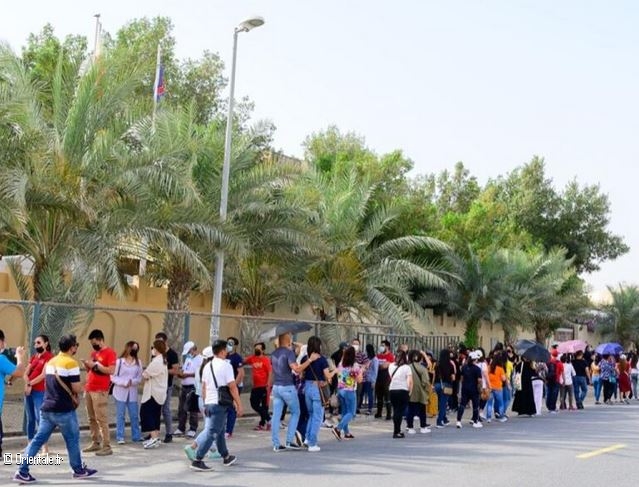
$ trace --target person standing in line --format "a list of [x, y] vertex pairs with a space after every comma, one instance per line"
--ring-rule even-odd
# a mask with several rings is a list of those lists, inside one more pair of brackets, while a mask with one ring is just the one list
[[[155, 335], [155, 340], [162, 340], [165, 344], [166, 351], [165, 356], [167, 371], [168, 372], [167, 381], [166, 399], [162, 405], [161, 410], [162, 416], [164, 420], [165, 430], [165, 436], [163, 442], [168, 443], [172, 442], [173, 434], [173, 425], [172, 418], [171, 401], [173, 394], [173, 389], [174, 377], [179, 375], [179, 358], [177, 352], [171, 348], [168, 342], [168, 337], [165, 332], [160, 332]], [[150, 439], [151, 437], [146, 438]]]
[[630, 359], [629, 358], [631, 370], [630, 371], [632, 390], [632, 395], [635, 400], [639, 400], [638, 394], [639, 372], [638, 363], [639, 359], [639, 355], [637, 353], [633, 353]]
[[[536, 374], [536, 371], [531, 361], [523, 357], [520, 362], [516, 364], [514, 374], [519, 374], [519, 390], [514, 386], [515, 392], [512, 411], [518, 413], [518, 415], [527, 415], [532, 417], [537, 414], [537, 410], [535, 401], [534, 392], [533, 379]], [[513, 374], [513, 379], [517, 376]]]
[[252, 368], [252, 387], [250, 397], [250, 403], [252, 408], [260, 417], [258, 424], [253, 430], [257, 431], [267, 430], [270, 419], [268, 403], [268, 382], [271, 371], [271, 364], [270, 360], [265, 354], [265, 345], [262, 341], [254, 345], [254, 353], [247, 358], [245, 363]]
[[127, 410], [129, 416], [131, 428], [131, 438], [133, 442], [138, 442], [142, 440], [139, 418], [138, 387], [142, 381], [143, 365], [138, 357], [139, 349], [139, 344], [134, 341], [128, 341], [125, 346], [123, 351], [115, 366], [115, 372], [111, 377], [111, 381], [113, 385], [113, 396], [116, 406], [116, 440], [119, 445], [125, 444], [125, 417]]
[[365, 396], [367, 400], [367, 410], [364, 414], [368, 415], [372, 414], [372, 410], [374, 402], [374, 389], [378, 374], [379, 366], [379, 360], [375, 354], [375, 347], [370, 343], [366, 345], [366, 351], [369, 361], [369, 365], [364, 372], [361, 393], [359, 397], [358, 410], [361, 410]]
[[575, 375], [573, 378], [573, 383], [575, 398], [577, 409], [584, 409], [583, 403], [586, 397], [588, 389], [588, 384], [590, 381], [590, 370], [586, 361], [583, 357], [583, 351], [576, 351], [575, 358], [572, 362], [573, 367], [575, 371]]
[[391, 349], [391, 343], [387, 340], [383, 340], [379, 348], [377, 357], [379, 362], [379, 369], [376, 383], [375, 384], [376, 408], [375, 418], [381, 418], [384, 405], [386, 405], [386, 420], [391, 420], [392, 412], [389, 392], [390, 376], [388, 372], [389, 366], [396, 361]]
[[143, 373], [144, 386], [141, 401], [140, 411], [141, 427], [142, 431], [149, 433], [149, 439], [143, 443], [144, 449], [158, 448], [160, 444], [160, 433], [161, 417], [163, 406], [168, 399], [167, 389], [166, 385], [168, 372], [166, 355], [167, 349], [166, 342], [160, 339], [156, 339], [153, 343], [151, 351], [153, 358]]
[[452, 384], [456, 375], [455, 365], [450, 358], [450, 352], [446, 349], [441, 349], [435, 372], [435, 389], [438, 399], [438, 414], [436, 424], [436, 428], [444, 428], [451, 422], [447, 419], [446, 412], [447, 414], [448, 397], [451, 393], [447, 393], [448, 390], [452, 391]]
[[600, 370], [600, 377], [603, 387], [603, 394], [604, 404], [611, 405], [612, 401], [611, 399], [614, 393], [617, 381], [616, 372], [616, 368], [613, 355], [605, 354], [599, 364]]
[[622, 354], [617, 365], [617, 373], [618, 377], [619, 393], [621, 394], [620, 403], [630, 404], [629, 396], [632, 391], [632, 389], [629, 371], [630, 371], [630, 365], [625, 354]]
[[[228, 351], [227, 359], [232, 366], [239, 394], [242, 394], [245, 372], [243, 366], [244, 365], [243, 358], [238, 352], [239, 340], [234, 337], [227, 337], [227, 345]], [[226, 438], [231, 438], [233, 433], [237, 416], [235, 408], [231, 407], [227, 409]]]
[[402, 420], [408, 406], [409, 400], [413, 387], [412, 371], [408, 363], [408, 358], [406, 352], [400, 348], [397, 354], [395, 362], [388, 367], [390, 378], [389, 391], [393, 412], [393, 438], [396, 439], [406, 437], [401, 431], [401, 426]]
[[593, 388], [593, 393], [595, 400], [595, 405], [601, 405], [601, 400], [600, 402], [602, 387], [602, 383], [600, 379], [600, 368], [601, 356], [596, 353], [590, 366], [590, 372], [591, 380]]
[[[23, 453], [23, 461], [13, 476], [13, 480], [22, 484], [33, 483], [37, 481], [29, 472], [29, 466], [35, 463], [35, 457], [43, 445], [47, 443], [56, 426], [60, 431], [65, 443], [68, 454], [68, 462], [73, 472], [72, 477], [78, 479], [92, 477], [96, 474], [97, 470], [86, 467], [82, 460], [80, 449], [80, 430], [76, 410], [79, 394], [82, 390], [79, 365], [73, 357], [77, 353], [78, 345], [75, 335], [63, 335], [58, 342], [60, 352], [45, 365], [45, 392], [40, 415], [40, 421], [37, 432]], [[17, 352], [20, 361], [20, 356], [24, 357], [24, 350], [20, 346]]]
[[[368, 368], [370, 364], [370, 360], [365, 350], [361, 348], [361, 344], [360, 339], [356, 337], [351, 340], [351, 345], [355, 350], [355, 361], [358, 366], [364, 374]], [[356, 403], [356, 414], [360, 414], [360, 410], [359, 406], [362, 397], [363, 383], [361, 380], [357, 387], [356, 396], [357, 396]]]
[[[35, 354], [31, 358], [29, 364], [26, 368], [23, 377], [25, 384], [24, 392], [25, 398], [25, 408], [27, 420], [27, 437], [29, 441], [32, 440], [37, 430], [40, 419], [40, 410], [44, 399], [45, 385], [45, 373], [44, 368], [46, 364], [53, 356], [48, 336], [44, 335], [38, 335], [34, 341]], [[48, 446], [44, 444], [42, 450], [43, 455], [48, 453]]]
[[413, 350], [408, 354], [408, 361], [412, 372], [413, 384], [409, 399], [407, 416], [406, 417], [408, 434], [416, 434], [414, 427], [414, 417], [417, 416], [420, 422], [420, 433], [424, 434], [432, 432], [427, 426], [426, 412], [428, 401], [428, 394], [430, 390], [430, 380], [427, 368], [430, 364], [430, 359], [423, 351]]
[[534, 373], [532, 378], [533, 394], [535, 405], [536, 416], [541, 416], [542, 412], [544, 386], [548, 372], [548, 366], [542, 361], [534, 362]]
[[488, 424], [492, 421], [493, 410], [496, 418], [500, 422], [508, 421], [503, 410], [503, 387], [509, 384], [505, 371], [504, 366], [505, 359], [501, 353], [495, 352], [490, 362], [488, 372], [489, 383], [491, 394], [486, 407], [487, 414], [486, 414]]
[[575, 410], [574, 401], [573, 377], [575, 376], [575, 371], [572, 365], [568, 354], [562, 354], [560, 361], [563, 365], [563, 374], [560, 380], [560, 391], [561, 395], [560, 402], [560, 409], [567, 410], [566, 397], [567, 395], [569, 399], [569, 410]]
[[[225, 424], [227, 416], [227, 408], [236, 407], [238, 417], [243, 415], [243, 410], [232, 366], [228, 360], [228, 343], [223, 340], [218, 340], [212, 345], [214, 357], [202, 370], [202, 391], [205, 407], [205, 415], [210, 418], [207, 433], [203, 442], [199, 444], [195, 453], [196, 458], [191, 464], [190, 468], [197, 471], [208, 471], [212, 468], [205, 464], [203, 460], [214, 440], [217, 445], [217, 450], [223, 460], [223, 466], [232, 466], [236, 461], [236, 457], [228, 452], [225, 439]], [[226, 387], [232, 400], [232, 404], [226, 404], [223, 400], [227, 398], [221, 395], [222, 387]]]
[[115, 373], [115, 364], [117, 360], [117, 355], [115, 351], [106, 345], [103, 332], [98, 329], [93, 329], [88, 338], [93, 349], [90, 359], [83, 360], [83, 364], [88, 373], [85, 387], [86, 407], [91, 435], [92, 443], [82, 451], [87, 452], [94, 452], [99, 456], [111, 455], [109, 421], [107, 412], [108, 402], [108, 394], [111, 382], [110, 376]]
[[[180, 437], [186, 433], [187, 438], [195, 438], [197, 433], [199, 416], [199, 409], [189, 410], [188, 395], [195, 392], [195, 380], [196, 370], [201, 366], [202, 356], [197, 353], [197, 347], [193, 341], [187, 341], [183, 347], [183, 365], [178, 374], [181, 380], [181, 386], [178, 409], [178, 427], [173, 434]], [[189, 422], [189, 430], [186, 432], [186, 427], [187, 415]]]
[[551, 351], [551, 358], [547, 365], [546, 386], [547, 390], [546, 394], [546, 407], [551, 414], [557, 414], [556, 406], [560, 388], [560, 381], [563, 374], [563, 364], [558, 359], [559, 354], [557, 348], [553, 347]]
[[[5, 354], [0, 354], [0, 455], [2, 452], [3, 428], [2, 421], [2, 408], [4, 400], [5, 384], [5, 380], [8, 376], [9, 379], [22, 376], [25, 370], [26, 351], [25, 351], [24, 347], [17, 347], [15, 353], [16, 357], [16, 361], [15, 365]], [[6, 348], [4, 331], [0, 330], [0, 350], [4, 350]]]
[[472, 351], [467, 356], [466, 363], [462, 365], [460, 373], [461, 377], [460, 381], [461, 397], [458, 405], [456, 425], [457, 428], [462, 428], [461, 420], [465, 409], [469, 401], [472, 403], [472, 414], [471, 423], [474, 428], [482, 428], [483, 426], [479, 417], [479, 410], [480, 394], [483, 384], [482, 369], [476, 365], [477, 361], [483, 354], [477, 351]]
[[357, 392], [358, 385], [362, 380], [362, 369], [356, 362], [356, 349], [352, 346], [346, 348], [342, 356], [342, 359], [337, 368], [338, 388], [338, 395], [341, 407], [341, 418], [338, 424], [331, 430], [336, 439], [341, 441], [342, 437], [346, 439], [353, 439], [354, 437], [349, 430], [349, 424], [355, 415], [356, 410]]

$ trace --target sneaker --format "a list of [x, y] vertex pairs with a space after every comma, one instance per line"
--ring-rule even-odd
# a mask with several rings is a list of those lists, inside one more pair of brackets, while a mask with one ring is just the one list
[[218, 459], [222, 458], [220, 453], [218, 451], [214, 450], [210, 450], [207, 456], [210, 460]]
[[444, 424], [439, 423], [435, 425], [437, 429], [442, 429], [446, 427], [446, 424]]
[[338, 441], [341, 441], [342, 437], [341, 438], [341, 433], [338, 429], [337, 427], [333, 427], [331, 430], [332, 433]]
[[33, 477], [30, 473], [22, 474], [18, 471], [17, 470], [12, 479], [12, 480], [21, 484], [33, 483], [36, 482], [36, 478]]
[[301, 447], [298, 445], [294, 443], [286, 443], [285, 448], [285, 449], [294, 450], [301, 450]]
[[201, 460], [196, 460], [191, 462], [190, 469], [197, 471], [210, 471], [213, 469], [212, 468], [208, 466]]
[[263, 426], [258, 424], [257, 426], [252, 429], [255, 431], [264, 431], [267, 429]]
[[312, 446], [308, 446], [308, 451], [311, 452], [319, 452], [321, 450], [319, 446], [318, 445], [314, 445]]
[[196, 453], [192, 446], [188, 445], [183, 449], [188, 459], [193, 463], [196, 459]]
[[96, 469], [91, 469], [84, 466], [81, 470], [73, 473], [73, 478], [76, 479], [88, 478], [93, 476], [98, 473]]
[[164, 439], [163, 442], [164, 443], [171, 443], [172, 441], [172, 434], [167, 434]]
[[173, 436], [183, 436], [184, 434], [183, 430], [177, 429], [173, 431]]
[[478, 421], [472, 424], [473, 429], [474, 428], [483, 428], [483, 424], [480, 422]]
[[425, 428], [420, 428], [420, 433], [422, 434], [426, 434], [431, 433], [431, 429], [428, 427], [423, 427]]
[[82, 450], [82, 452], [87, 453], [92, 452], [96, 452], [102, 449], [102, 447], [97, 443], [91, 443], [91, 445]]
[[405, 437], [404, 433], [395, 433], [397, 434], [393, 434], [393, 438], [396, 439], [405, 438]]
[[187, 437], [193, 439], [191, 438], [195, 438], [196, 434], [196, 431], [190, 430], [186, 433], [186, 435]]
[[303, 439], [302, 434], [298, 431], [296, 431], [295, 434], [295, 438], [296, 444], [300, 447], [302, 447], [303, 443]]
[[502, 423], [503, 423], [507, 421], [508, 421], [508, 418], [506, 416], [502, 416], [497, 420]]
[[125, 440], [123, 439], [118, 439], [117, 442], [118, 445], [122, 445], [126, 444]]
[[157, 448], [159, 447], [161, 442], [159, 438], [152, 438], [143, 444], [143, 448], [146, 449], [152, 449]]
[[462, 428], [462, 424], [461, 421], [457, 421], [456, 423], [456, 427], [457, 429], [461, 429]]
[[108, 456], [113, 454], [113, 452], [110, 446], [103, 448], [96, 452], [96, 456]]
[[278, 445], [273, 447], [273, 451], [277, 453], [277, 452], [281, 452], [286, 451], [286, 447], [281, 445]]
[[354, 437], [351, 433], [348, 433], [344, 434], [344, 439], [350, 440], [355, 438]]
[[407, 428], [406, 433], [410, 435], [412, 435], [416, 434], [416, 430], [413, 428]]
[[491, 423], [492, 421], [491, 417], [490, 419], [489, 417], [486, 421], [487, 423]]
[[286, 423], [283, 421], [281, 421], [280, 424], [280, 429], [282, 429], [282, 430], [287, 428], [287, 423]]
[[322, 424], [323, 427], [328, 428], [333, 428], [334, 426], [329, 420], [325, 420]]
[[223, 465], [228, 467], [236, 463], [237, 458], [236, 457], [232, 455], [228, 455], [223, 461]]

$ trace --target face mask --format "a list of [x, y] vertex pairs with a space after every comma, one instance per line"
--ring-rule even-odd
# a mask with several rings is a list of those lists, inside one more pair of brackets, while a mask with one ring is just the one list
[[353, 345], [353, 347], [356, 353], [357, 352], [358, 352], [360, 348], [360, 346], [358, 345]]
[[131, 349], [130, 354], [132, 357], [136, 358], [138, 354], [138, 349]]
[[378, 349], [378, 353], [383, 353], [385, 352], [385, 348], [384, 346], [380, 346]]
[[92, 348], [96, 351], [99, 351], [101, 348], [99, 344], [92, 344]]
[[232, 353], [233, 351], [233, 345], [227, 345], [226, 349], [228, 353]]
[[255, 349], [254, 354], [257, 356], [261, 356], [262, 353], [261, 349]]
[[45, 349], [43, 348], [45, 347], [40, 346], [35, 348], [35, 351], [39, 354], [43, 353]]

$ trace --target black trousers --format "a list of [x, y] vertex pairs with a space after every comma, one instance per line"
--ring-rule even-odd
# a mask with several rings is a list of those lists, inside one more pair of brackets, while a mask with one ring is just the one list
[[461, 421], [464, 411], [469, 401], [472, 403], [472, 420], [474, 423], [479, 421], [479, 412], [480, 396], [478, 391], [473, 392], [469, 392], [462, 389], [461, 394], [461, 400], [458, 406], [457, 413], [457, 421]]
[[187, 411], [187, 396], [190, 391], [195, 390], [195, 385], [183, 385], [180, 392], [178, 410], [178, 429], [185, 433], [186, 433], [186, 425], [187, 415], [188, 413], [189, 425], [189, 430], [193, 431], [197, 431], [198, 425], [199, 412]]
[[407, 408], [409, 401], [409, 392], [406, 390], [390, 390], [390, 400], [393, 410], [393, 418], [394, 434], [399, 434], [401, 431], [401, 426], [402, 420]]
[[377, 412], [376, 416], [381, 418], [383, 406], [386, 405], [386, 410], [387, 412], [386, 417], [390, 419], [392, 410], [389, 392], [390, 378], [388, 371], [384, 374], [380, 370], [375, 386], [375, 391]]
[[610, 400], [613, 395], [615, 391], [616, 385], [608, 380], [604, 380], [602, 381], [603, 385], [603, 394], [604, 402]]
[[250, 398], [250, 403], [252, 408], [255, 412], [259, 414], [260, 418], [259, 426], [265, 426], [270, 419], [269, 410], [267, 403], [267, 387], [255, 387], [251, 389]]

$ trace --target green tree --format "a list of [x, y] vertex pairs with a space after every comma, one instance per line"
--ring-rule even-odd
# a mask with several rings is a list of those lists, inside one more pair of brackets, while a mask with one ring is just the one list
[[615, 288], [609, 285], [608, 290], [612, 298], [612, 302], [603, 309], [613, 317], [612, 323], [607, 323], [601, 326], [600, 330], [603, 336], [607, 337], [614, 341], [618, 342], [626, 348], [639, 343], [639, 287], [632, 285], [619, 285]]

